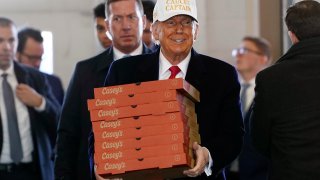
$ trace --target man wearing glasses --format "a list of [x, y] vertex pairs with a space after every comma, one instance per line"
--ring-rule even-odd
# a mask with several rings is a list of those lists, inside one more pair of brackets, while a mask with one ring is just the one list
[[[20, 30], [18, 33], [18, 44], [16, 56], [17, 60], [21, 63], [39, 70], [40, 68], [43, 53], [44, 53], [43, 41], [43, 37], [41, 35], [41, 31], [31, 28], [27, 28]], [[62, 105], [63, 100], [64, 96], [64, 92], [61, 80], [57, 77], [57, 76], [44, 73], [51, 87], [52, 92], [59, 104]]]
[[228, 175], [228, 179], [233, 180], [267, 180], [267, 175], [268, 165], [266, 159], [262, 156], [256, 153], [253, 148], [251, 144], [249, 129], [249, 120], [251, 111], [250, 108], [252, 101], [254, 97], [255, 79], [257, 73], [263, 69], [268, 65], [271, 60], [271, 51], [270, 47], [269, 42], [262, 38], [255, 37], [251, 37], [247, 36], [242, 39], [240, 46], [232, 51], [232, 56], [236, 58], [236, 68], [239, 74], [241, 89], [240, 93], [241, 107], [245, 128], [244, 142], [242, 150], [237, 160], [234, 161], [230, 167], [230, 171]]

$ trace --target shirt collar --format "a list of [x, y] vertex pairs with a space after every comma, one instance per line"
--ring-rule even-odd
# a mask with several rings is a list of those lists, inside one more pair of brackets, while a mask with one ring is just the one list
[[[169, 61], [163, 54], [161, 50], [160, 49], [159, 60], [159, 71], [160, 77], [167, 72], [172, 65]], [[184, 59], [178, 64], [177, 65], [180, 69], [182, 73], [184, 78], [185, 78], [187, 71], [188, 65], [190, 61], [191, 57], [191, 50], [185, 59]]]
[[120, 50], [113, 46], [114, 60], [117, 60], [122, 58], [126, 55], [134, 56], [142, 54], [143, 50], [143, 45], [141, 42], [140, 44], [137, 49], [136, 49], [132, 52], [128, 54], [126, 54], [120, 51]]

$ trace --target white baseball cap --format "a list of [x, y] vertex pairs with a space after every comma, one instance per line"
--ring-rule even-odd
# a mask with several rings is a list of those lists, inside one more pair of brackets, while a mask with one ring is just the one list
[[154, 8], [153, 15], [153, 22], [160, 21], [165, 21], [170, 18], [177, 15], [188, 15], [195, 19], [198, 22], [197, 15], [196, 0], [157, 0], [156, 4]]

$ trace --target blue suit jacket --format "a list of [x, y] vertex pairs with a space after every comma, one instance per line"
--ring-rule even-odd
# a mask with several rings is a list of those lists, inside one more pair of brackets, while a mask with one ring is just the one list
[[[52, 94], [46, 78], [44, 74], [32, 68], [14, 62], [14, 71], [18, 81], [18, 83], [23, 83], [28, 85], [44, 97], [46, 101], [46, 105], [45, 110], [41, 112], [37, 112], [34, 108], [28, 107], [29, 118], [30, 118], [31, 129], [34, 147], [33, 157], [33, 161], [40, 170], [42, 179], [45, 180], [50, 180], [54, 179], [53, 168], [53, 146], [55, 142], [57, 122], [58, 117], [59, 113], [59, 106]], [[2, 150], [3, 133], [2, 130], [2, 124], [0, 120], [0, 154]]]
[[60, 78], [54, 75], [48, 74], [45, 73], [46, 76], [51, 87], [52, 92], [54, 96], [59, 103], [61, 105], [62, 105], [64, 96], [64, 91], [61, 80], [60, 79]]
[[244, 122], [245, 131], [243, 147], [241, 152], [239, 156], [239, 166], [240, 180], [267, 180], [268, 178], [268, 173], [269, 163], [268, 159], [263, 156], [257, 152], [253, 146], [252, 141], [250, 134], [250, 116], [252, 111], [251, 107], [245, 115]]
[[[235, 69], [230, 65], [222, 61], [206, 56], [199, 54], [192, 50], [190, 61], [185, 79], [196, 88], [200, 91], [200, 103], [196, 103], [196, 111], [199, 125], [199, 129], [201, 137], [202, 145], [208, 148], [211, 154], [213, 161], [213, 168], [212, 166], [213, 175], [208, 177], [203, 172], [202, 176], [194, 179], [225, 179], [223, 169], [237, 157], [241, 149], [242, 144], [243, 132], [242, 116], [239, 104], [239, 95], [240, 87]], [[159, 68], [159, 55], [160, 49], [156, 52], [151, 54], [137, 56], [115, 61], [110, 68], [106, 81], [107, 86], [124, 84], [147, 81], [158, 80]]]

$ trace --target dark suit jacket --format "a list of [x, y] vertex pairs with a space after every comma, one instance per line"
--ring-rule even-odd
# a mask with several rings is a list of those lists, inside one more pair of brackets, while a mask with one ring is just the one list
[[[82, 179], [86, 180], [91, 179], [91, 171], [88, 153], [88, 137], [92, 127], [89, 112], [87, 106], [87, 99], [93, 99], [93, 90], [98, 87], [102, 87], [110, 65], [113, 60], [113, 48], [111, 47], [100, 54], [87, 60], [77, 63], [75, 70], [67, 91], [63, 106], [58, 129], [57, 150], [57, 154], [55, 164], [55, 174], [57, 179]], [[143, 53], [147, 53], [151, 51], [144, 47]]]
[[[53, 168], [53, 145], [55, 140], [57, 123], [58, 116], [59, 110], [59, 106], [57, 102], [54, 98], [52, 94], [46, 78], [44, 74], [32, 68], [14, 62], [14, 71], [18, 81], [18, 83], [23, 83], [28, 85], [44, 97], [46, 101], [46, 105], [45, 110], [41, 112], [37, 112], [34, 108], [28, 106], [28, 110], [30, 121], [31, 129], [34, 146], [33, 161], [40, 170], [42, 179], [45, 180], [50, 180], [54, 179]], [[2, 124], [0, 120], [0, 154], [2, 150], [2, 141], [3, 139]]]
[[[201, 137], [202, 145], [208, 148], [212, 156], [213, 162], [213, 168], [212, 166], [213, 175], [208, 177], [204, 173], [197, 179], [224, 179], [223, 168], [230, 163], [236, 158], [240, 151], [242, 143], [243, 131], [242, 117], [239, 102], [239, 96], [240, 86], [237, 78], [237, 74], [234, 68], [226, 63], [210, 57], [199, 54], [192, 50], [191, 59], [187, 71], [186, 80], [200, 91], [200, 103], [196, 104], [196, 111], [199, 125], [199, 129]], [[119, 60], [114, 62], [111, 67], [106, 80], [106, 85], [116, 85], [154, 80], [158, 80], [159, 68], [159, 55], [160, 49], [155, 53], [128, 58], [124, 60]]]
[[254, 100], [253, 113], [251, 118], [252, 124], [252, 138], [254, 146], [259, 152], [271, 159], [271, 166], [270, 179], [275, 180], [310, 180], [319, 179], [320, 175], [319, 169], [320, 165], [320, 92], [320, 37], [300, 41], [292, 46], [286, 54], [274, 65], [262, 71], [257, 75], [256, 82], [256, 96]]
[[61, 80], [60, 79], [60, 78], [54, 75], [47, 74], [45, 73], [46, 76], [51, 87], [52, 92], [54, 96], [59, 103], [61, 105], [62, 105], [64, 96], [64, 91]]
[[251, 140], [249, 124], [251, 112], [252, 112], [252, 108], [249, 108], [248, 112], [245, 113], [244, 122], [245, 132], [243, 146], [241, 152], [239, 156], [239, 174], [240, 180], [267, 180], [268, 178], [268, 169], [269, 163], [267, 158], [263, 156], [255, 150], [252, 144], [252, 140]]

